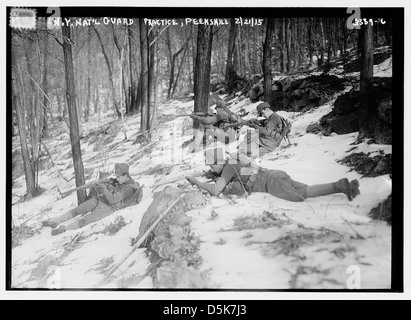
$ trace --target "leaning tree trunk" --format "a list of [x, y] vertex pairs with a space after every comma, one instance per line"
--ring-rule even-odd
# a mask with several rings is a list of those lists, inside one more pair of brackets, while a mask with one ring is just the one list
[[[84, 171], [81, 152], [79, 129], [79, 124], [77, 112], [75, 94], [74, 75], [72, 55], [70, 27], [64, 25], [62, 26], [63, 44], [64, 63], [66, 84], [66, 95], [67, 99], [70, 123], [70, 134], [72, 155], [75, 174], [76, 188], [85, 184]], [[86, 199], [86, 190], [77, 190], [78, 204], [83, 203]]]
[[[185, 54], [185, 51], [188, 46], [190, 39], [191, 38], [188, 38], [178, 51], [172, 55], [170, 64], [170, 75], [168, 91], [167, 95], [167, 99], [168, 99], [172, 98], [173, 88], [174, 87], [176, 86], [177, 78], [175, 78], [175, 68], [176, 60], [179, 55], [184, 52]], [[171, 53], [171, 48], [169, 44], [169, 56]], [[170, 39], [168, 39], [168, 40], [170, 44]]]
[[[180, 64], [180, 66], [178, 68], [177, 74], [175, 79], [171, 95], [173, 96], [176, 90], [178, 82], [182, 69], [185, 59], [186, 54], [188, 47], [188, 41], [187, 44], [185, 47], [182, 58]], [[189, 73], [190, 75], [190, 72]]]
[[273, 33], [275, 25], [275, 21], [274, 18], [268, 18], [267, 23], [266, 32], [266, 36], [265, 41], [263, 47], [263, 62], [264, 84], [264, 101], [269, 102], [271, 94], [272, 88], [272, 84], [271, 61], [271, 50], [273, 37]]
[[91, 25], [93, 28], [97, 36], [101, 46], [102, 52], [104, 56], [108, 70], [110, 87], [112, 94], [113, 103], [116, 113], [120, 119], [121, 115], [116, 99], [113, 75], [110, 63], [103, 43], [101, 37], [99, 33], [94, 25]]
[[[212, 26], [199, 25], [198, 28], [197, 47], [197, 51], [195, 67], [194, 90], [194, 112], [208, 112], [208, 105], [210, 82], [211, 56], [212, 43], [213, 33], [212, 34], [213, 29]], [[194, 121], [193, 127], [196, 128], [199, 126], [198, 121]]]

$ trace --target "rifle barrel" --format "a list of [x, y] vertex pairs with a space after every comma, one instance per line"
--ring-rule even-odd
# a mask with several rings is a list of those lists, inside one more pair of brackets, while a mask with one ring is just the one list
[[197, 172], [199, 173], [194, 173], [190, 175], [184, 174], [186, 175], [181, 175], [169, 180], [165, 181], [163, 181], [153, 184], [153, 187], [157, 187], [163, 185], [175, 182], [183, 179], [188, 176], [193, 177], [200, 177], [204, 175], [206, 173], [204, 172]]
[[61, 192], [61, 194], [63, 194], [67, 195], [75, 191], [77, 191], [90, 188], [98, 183], [105, 182], [110, 178], [105, 178], [92, 182], [88, 183], [82, 186], [81, 186]]
[[184, 114], [176, 115], [176, 117], [183, 117], [195, 115], [198, 116], [212, 116], [215, 114], [205, 113], [192, 113], [188, 114]]

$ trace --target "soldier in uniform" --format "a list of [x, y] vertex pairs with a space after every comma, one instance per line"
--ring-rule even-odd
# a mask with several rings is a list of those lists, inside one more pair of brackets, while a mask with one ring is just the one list
[[213, 94], [210, 98], [211, 103], [216, 101], [216, 114], [211, 116], [207, 116], [189, 115], [193, 120], [197, 120], [200, 122], [200, 126], [197, 130], [195, 134], [194, 141], [194, 145], [193, 152], [199, 148], [203, 140], [205, 135], [207, 141], [210, 137], [213, 141], [215, 139], [221, 143], [234, 142], [237, 138], [237, 133], [236, 128], [232, 127], [224, 129], [224, 124], [229, 124], [238, 121], [238, 116], [231, 112], [227, 106], [225, 102], [220, 99], [216, 99], [212, 100]]
[[339, 193], [345, 194], [350, 202], [360, 193], [358, 180], [349, 181], [346, 177], [337, 181], [323, 184], [308, 185], [304, 183], [293, 180], [286, 172], [279, 170], [270, 170], [262, 168], [256, 165], [253, 159], [241, 153], [237, 155], [237, 159], [225, 160], [224, 154], [222, 148], [214, 148], [206, 150], [205, 155], [206, 159], [206, 163], [217, 176], [217, 178], [214, 183], [203, 182], [191, 177], [185, 177], [189, 182], [207, 191], [212, 195], [216, 196], [223, 192], [230, 182], [239, 182], [247, 193], [258, 192], [266, 192], [276, 197], [290, 201], [298, 202], [303, 201], [308, 198]]
[[[256, 123], [250, 123], [247, 125], [258, 130], [258, 135], [248, 137], [247, 143], [248, 151], [248, 155], [255, 156], [250, 154], [249, 150], [257, 150], [258, 148], [258, 153], [257, 157], [261, 157], [266, 154], [275, 150], [279, 146], [281, 142], [284, 137], [283, 128], [284, 130], [284, 122], [281, 116], [271, 110], [270, 106], [268, 102], [263, 102], [257, 106], [257, 112], [259, 116], [262, 116], [267, 119], [262, 123], [262, 127]], [[243, 144], [239, 149], [245, 151], [246, 145]]]
[[[50, 231], [53, 236], [64, 232], [67, 230], [74, 230], [107, 217], [115, 211], [140, 202], [143, 194], [142, 189], [139, 184], [132, 179], [129, 174], [129, 166], [124, 163], [117, 163], [115, 166], [115, 174], [118, 181], [118, 185], [114, 187], [114, 190], [110, 191], [104, 183], [98, 183], [96, 188], [100, 190], [97, 192], [90, 198], [75, 208], [67, 212], [61, 216], [51, 220], [42, 221], [43, 226], [50, 227], [54, 230]], [[72, 219], [78, 215], [82, 215], [81, 219], [73, 221], [67, 225], [58, 226], [62, 223]]]

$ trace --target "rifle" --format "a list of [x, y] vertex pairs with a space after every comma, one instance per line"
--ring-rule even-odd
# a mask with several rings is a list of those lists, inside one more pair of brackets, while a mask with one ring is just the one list
[[227, 124], [223, 126], [224, 130], [225, 128], [234, 127], [240, 127], [245, 125], [249, 126], [250, 124], [253, 125], [262, 126], [262, 124], [266, 119], [259, 120], [257, 119], [252, 119], [248, 120], [242, 120], [231, 124]]
[[114, 185], [116, 182], [118, 183], [117, 179], [113, 178], [106, 177], [106, 178], [91, 182], [79, 187], [78, 187], [61, 192], [61, 194], [62, 196], [66, 196], [71, 193], [75, 191], [92, 188], [94, 186], [95, 186], [99, 183], [109, 182]]
[[[176, 182], [178, 181], [186, 178], [187, 174], [184, 174], [168, 180], [155, 183], [152, 187], [156, 188], [156, 187], [167, 184], [171, 183]], [[205, 172], [198, 172], [193, 174], [189, 176], [193, 177], [201, 177], [205, 175], [207, 173]]]
[[215, 115], [211, 113], [197, 112], [193, 112], [195, 113], [188, 114], [184, 114], [176, 115], [176, 117], [183, 117], [195, 115], [198, 116], [211, 116]]

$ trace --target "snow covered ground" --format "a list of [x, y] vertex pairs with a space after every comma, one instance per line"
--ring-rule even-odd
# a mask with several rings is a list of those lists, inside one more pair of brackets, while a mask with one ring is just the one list
[[[362, 143], [354, 146], [357, 134], [323, 136], [305, 133], [305, 128], [332, 110], [332, 102], [304, 114], [283, 112], [278, 113], [292, 120], [291, 147], [281, 148], [263, 157], [260, 163], [264, 168], [284, 170], [294, 179], [309, 184], [333, 182], [343, 177], [359, 180], [361, 194], [351, 202], [341, 194], [312, 198], [300, 203], [288, 202], [263, 193], [256, 193], [244, 198], [212, 197], [209, 205], [187, 212], [193, 219], [191, 229], [201, 240], [200, 252], [203, 262], [201, 269], [209, 273], [209, 288], [238, 290], [243, 289], [372, 289], [389, 289], [391, 284], [391, 227], [385, 223], [371, 220], [367, 214], [391, 193], [391, 180], [388, 175], [371, 178], [365, 178], [336, 161], [354, 152], [391, 153], [391, 146]], [[88, 173], [87, 183], [96, 180], [98, 170], [113, 170], [115, 162], [129, 163], [131, 176], [144, 185], [144, 197], [140, 204], [116, 212], [111, 216], [78, 230], [68, 231], [53, 238], [49, 228], [41, 227], [41, 221], [58, 216], [77, 205], [76, 194], [62, 198], [59, 192], [74, 187], [72, 160], [69, 155], [70, 147], [67, 134], [63, 133], [45, 141], [57, 167], [39, 173], [39, 182], [45, 193], [29, 201], [17, 202], [25, 192], [24, 176], [17, 179], [12, 191], [13, 197], [12, 216], [15, 227], [27, 226], [34, 234], [12, 249], [12, 288], [73, 288], [87, 289], [96, 288], [108, 270], [131, 251], [131, 238], [137, 237], [141, 218], [153, 199], [153, 193], [167, 186], [153, 187], [154, 183], [207, 169], [203, 163], [201, 152], [193, 154], [181, 145], [192, 138], [191, 118], [182, 117], [160, 124], [148, 145], [133, 144], [139, 125], [139, 116], [125, 118], [128, 140], [124, 140], [121, 121], [117, 122], [118, 129], [110, 140], [100, 142], [100, 148], [90, 139], [82, 140], [83, 161]], [[153, 288], [153, 280], [146, 274], [149, 263], [145, 249], [138, 249], [115, 274], [116, 279], [103, 287], [108, 288]], [[169, 101], [159, 107], [158, 114], [190, 113], [193, 109], [193, 102]], [[110, 227], [123, 216], [125, 224], [116, 234], [109, 234]], [[262, 221], [263, 216], [271, 223], [239, 227], [240, 221]], [[255, 115], [256, 104], [243, 99], [241, 106]], [[83, 135], [95, 128], [92, 118], [83, 128]], [[170, 185], [188, 183], [183, 179]], [[387, 70], [381, 65], [381, 72]]]

